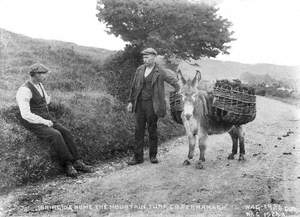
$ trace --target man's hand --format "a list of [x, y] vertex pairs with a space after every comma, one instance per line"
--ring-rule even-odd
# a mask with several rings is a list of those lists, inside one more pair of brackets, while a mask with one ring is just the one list
[[127, 106], [127, 110], [128, 112], [132, 112], [132, 107], [133, 107], [132, 103], [129, 103]]
[[46, 103], [49, 104], [50, 104], [51, 98], [51, 96], [47, 95], [46, 96]]
[[52, 127], [53, 126], [53, 122], [50, 120], [46, 120], [44, 124], [49, 127]]

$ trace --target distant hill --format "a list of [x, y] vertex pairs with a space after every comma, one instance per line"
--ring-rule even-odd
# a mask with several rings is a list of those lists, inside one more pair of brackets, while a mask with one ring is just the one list
[[295, 91], [299, 91], [300, 83], [300, 67], [291, 66], [287, 66], [267, 64], [256, 64], [252, 65], [233, 62], [225, 62], [210, 60], [204, 60], [200, 62], [202, 70], [206, 71], [206, 75], [208, 74], [215, 79], [223, 78], [237, 78], [247, 83], [252, 84], [257, 84], [264, 83], [270, 85], [277, 83], [280, 83], [280, 86], [282, 86], [294, 89]]
[[[98, 48], [80, 46], [73, 43], [49, 40], [35, 39], [22, 35], [13, 33], [0, 28], [0, 88], [9, 89], [15, 89], [24, 81], [26, 74], [27, 67], [36, 61], [40, 61], [49, 67], [52, 71], [51, 75], [50, 88], [55, 89], [71, 90], [83, 88], [97, 89], [103, 85], [101, 79], [98, 74], [105, 59], [116, 51], [114, 51]], [[250, 74], [257, 75], [257, 81], [262, 77], [268, 76], [272, 79], [281, 80], [291, 80], [297, 84], [300, 84], [300, 67], [285, 66], [268, 64], [246, 64], [235, 62], [212, 60], [214, 59], [203, 59], [195, 62], [199, 66], [193, 66], [182, 61], [179, 67], [186, 76], [192, 77], [197, 68], [202, 72], [202, 78], [205, 80], [212, 80], [226, 78], [230, 79], [237, 78], [242, 80]]]
[[104, 62], [106, 58], [115, 52], [109, 50], [97, 48], [80, 46], [73, 43], [58, 41], [38, 39], [34, 39], [23, 35], [13, 33], [0, 28], [0, 88], [7, 89], [15, 89], [24, 81], [28, 67], [35, 62], [40, 62], [49, 67], [52, 72], [50, 80], [50, 88], [55, 89], [73, 90], [77, 88], [91, 88], [91, 86], [98, 88], [96, 81], [94, 81], [95, 85], [91, 83]]
[[186, 78], [193, 78], [197, 69], [201, 71], [202, 79], [207, 81], [211, 80], [226, 79], [239, 79], [243, 82], [253, 85], [258, 85], [263, 83], [269, 85], [275, 84], [278, 86], [283, 87], [290, 88], [294, 90], [295, 94], [298, 94], [300, 89], [300, 67], [292, 66], [286, 66], [267, 64], [246, 64], [235, 62], [221, 61], [209, 59], [204, 59], [191, 62], [181, 61], [178, 67]]
[[214, 60], [212, 59], [202, 59], [204, 60], [199, 60], [194, 63], [198, 64], [200, 66], [193, 66], [185, 62], [181, 63], [181, 67], [182, 71], [188, 71], [191, 75], [197, 68], [201, 71], [204, 79], [210, 80], [226, 78], [230, 79], [241, 78], [242, 73], [249, 73], [257, 75], [265, 75], [267, 74], [276, 79], [285, 79], [287, 78], [300, 79], [300, 67], [292, 66], [286, 66], [267, 64], [246, 64], [235, 62]]

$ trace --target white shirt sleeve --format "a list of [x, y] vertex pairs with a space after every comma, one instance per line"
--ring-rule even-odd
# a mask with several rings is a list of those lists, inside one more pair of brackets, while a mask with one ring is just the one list
[[43, 124], [47, 125], [47, 120], [37, 115], [32, 113], [30, 109], [30, 104], [29, 104], [31, 97], [32, 99], [32, 94], [29, 88], [23, 86], [18, 89], [16, 96], [17, 103], [19, 107], [22, 118], [26, 120], [30, 123], [37, 124]]

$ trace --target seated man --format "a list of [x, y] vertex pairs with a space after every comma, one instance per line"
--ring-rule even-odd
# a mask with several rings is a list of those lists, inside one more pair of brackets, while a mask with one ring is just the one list
[[41, 82], [43, 81], [48, 70], [45, 66], [39, 63], [31, 65], [29, 72], [30, 76], [30, 80], [26, 81], [18, 90], [16, 96], [17, 103], [19, 107], [22, 119], [22, 124], [40, 138], [47, 140], [57, 153], [62, 165], [64, 166], [67, 176], [73, 177], [77, 177], [78, 173], [77, 170], [84, 172], [92, 172], [92, 167], [85, 164], [80, 160], [77, 149], [74, 143], [73, 137], [68, 129], [63, 126], [52, 119], [48, 109], [48, 105], [50, 102], [50, 98], [47, 94]]

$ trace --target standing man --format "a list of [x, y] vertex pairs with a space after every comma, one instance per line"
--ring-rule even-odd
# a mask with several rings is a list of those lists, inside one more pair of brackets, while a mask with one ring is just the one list
[[160, 67], [154, 62], [157, 54], [156, 50], [152, 48], [148, 48], [142, 51], [144, 64], [137, 68], [131, 87], [129, 98], [129, 103], [126, 111], [135, 113], [135, 137], [134, 156], [128, 163], [128, 165], [133, 165], [143, 163], [143, 157], [144, 138], [146, 122], [149, 135], [149, 154], [151, 163], [158, 163], [157, 154], [157, 145], [158, 141], [157, 132], [157, 122], [159, 117], [164, 117], [166, 113], [165, 91], [164, 84], [165, 81], [174, 87], [178, 92], [179, 86], [176, 78], [171, 76], [167, 71]]
[[46, 67], [39, 63], [31, 65], [29, 70], [30, 78], [31, 79], [26, 82], [18, 89], [16, 97], [17, 103], [19, 107], [22, 119], [21, 121], [24, 126], [35, 134], [40, 138], [47, 140], [57, 153], [62, 165], [65, 167], [66, 174], [71, 177], [77, 177], [78, 173], [77, 170], [84, 172], [92, 172], [92, 167], [85, 164], [80, 159], [70, 131], [63, 126], [52, 119], [48, 109], [48, 105], [50, 102], [50, 98], [45, 91], [42, 83], [48, 71]]

